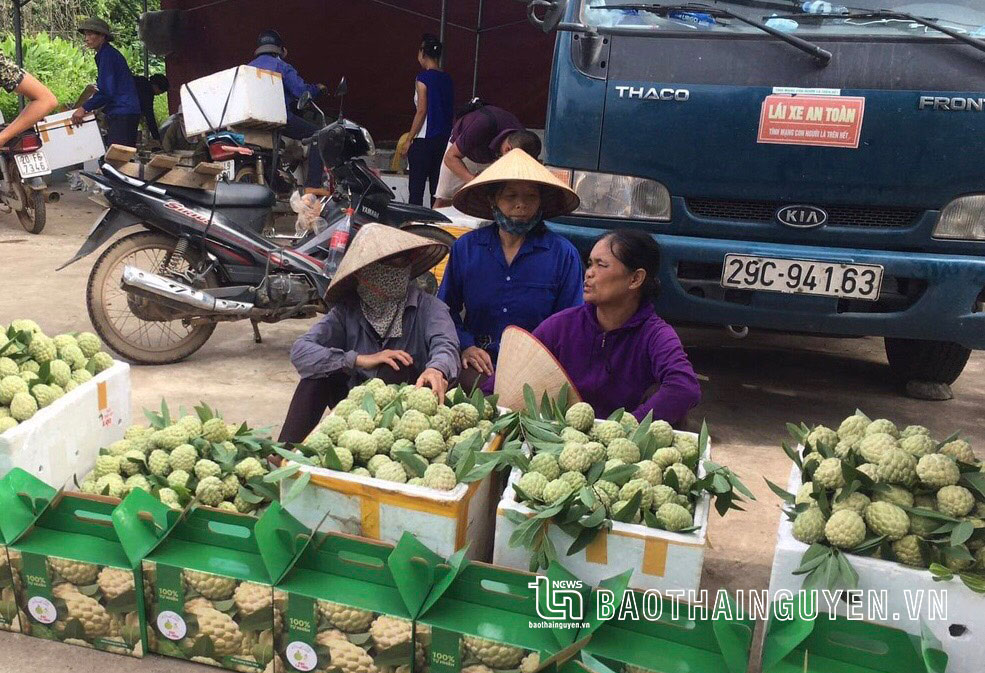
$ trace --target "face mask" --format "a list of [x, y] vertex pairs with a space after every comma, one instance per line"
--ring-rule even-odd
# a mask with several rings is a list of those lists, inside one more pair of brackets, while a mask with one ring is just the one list
[[539, 209], [530, 220], [522, 220], [510, 217], [503, 213], [497, 206], [493, 206], [493, 216], [495, 223], [507, 233], [520, 236], [524, 236], [528, 233], [538, 224], [542, 221], [542, 210]]

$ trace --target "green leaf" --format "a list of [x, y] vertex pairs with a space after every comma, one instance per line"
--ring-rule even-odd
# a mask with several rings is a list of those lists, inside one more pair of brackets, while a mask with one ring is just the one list
[[631, 441], [639, 446], [643, 439], [649, 434], [648, 431], [652, 423], [652, 411], [651, 409], [640, 423], [630, 438]]
[[699, 456], [707, 456], [708, 452], [710, 437], [710, 431], [705, 420], [703, 418], [698, 440]]
[[980, 501], [985, 501], [985, 473], [980, 472], [962, 472], [960, 482], [974, 492], [977, 491], [977, 499]]
[[[639, 469], [637, 465], [619, 465], [609, 470], [604, 471], [600, 478], [614, 483], [618, 486], [622, 486], [634, 476]], [[676, 489], [677, 486], [671, 486]]]
[[581, 502], [590, 510], [595, 506], [598, 501], [597, 497], [595, 496], [594, 489], [588, 486], [584, 486], [579, 491], [578, 496]]
[[507, 509], [504, 513], [505, 517], [511, 522], [517, 525], [523, 524], [528, 520], [527, 516], [515, 510]]
[[278, 446], [273, 449], [277, 454], [289, 461], [310, 466], [316, 466], [316, 462], [296, 452], [289, 451], [279, 446]]
[[334, 446], [330, 444], [324, 453], [321, 457], [322, 464], [327, 468], [338, 471], [343, 471], [343, 467], [340, 458], [339, 458]]
[[422, 477], [427, 469], [427, 465], [421, 457], [414, 452], [409, 450], [398, 450], [394, 454], [406, 468], [416, 477]]
[[596, 526], [583, 528], [566, 551], [566, 556], [571, 556], [579, 552], [589, 546], [599, 533], [602, 527]]
[[570, 407], [569, 401], [570, 395], [570, 384], [564, 383], [561, 388], [558, 395], [557, 406], [559, 411], [562, 415], [565, 414]]
[[366, 411], [370, 418], [374, 418], [379, 410], [374, 397], [372, 394], [366, 394], [363, 398], [362, 407], [364, 411]]
[[[590, 514], [578, 521], [579, 525], [585, 528], [598, 528], [606, 520], [606, 511], [604, 507], [599, 507]], [[646, 509], [643, 513], [650, 513], [652, 510]]]
[[282, 504], [286, 505], [298, 497], [304, 490], [310, 481], [311, 477], [311, 473], [306, 471], [298, 478], [294, 482], [286, 495], [281, 500]]
[[258, 504], [264, 501], [264, 498], [246, 487], [240, 486], [238, 493], [238, 497], [251, 504]]
[[604, 471], [604, 461], [600, 461], [593, 464], [586, 473], [586, 480], [589, 485], [596, 483]]
[[950, 541], [951, 547], [956, 547], [965, 543], [972, 535], [975, 531], [974, 524], [970, 521], [961, 521], [951, 532]]
[[297, 461], [291, 464], [277, 469], [263, 476], [262, 478], [264, 482], [271, 483], [278, 482], [295, 474], [301, 469], [301, 465]]
[[960, 578], [967, 588], [974, 592], [982, 594], [985, 593], [985, 575], [977, 572], [963, 571], [958, 574]]
[[630, 523], [633, 519], [635, 514], [639, 512], [642, 499], [642, 491], [636, 491], [631, 499], [619, 510], [613, 513], [612, 518], [615, 521]]
[[539, 412], [532, 387], [528, 384], [524, 384], [523, 393], [526, 406], [526, 410], [529, 416], [533, 418], [539, 418]]
[[779, 497], [788, 504], [794, 504], [796, 500], [796, 496], [788, 492], [769, 480], [764, 478], [769, 488]]
[[798, 452], [788, 446], [785, 442], [781, 442], [781, 446], [784, 452], [791, 460], [797, 466], [798, 470], [803, 471], [803, 462]]
[[606, 419], [612, 421], [620, 421], [625, 413], [625, 409], [621, 407], [616, 410]]

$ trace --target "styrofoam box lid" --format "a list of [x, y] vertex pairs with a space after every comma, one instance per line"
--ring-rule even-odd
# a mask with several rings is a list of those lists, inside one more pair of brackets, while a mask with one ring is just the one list
[[[711, 498], [707, 493], [696, 502], [694, 517], [694, 524], [700, 528], [692, 533], [678, 533], [654, 528], [641, 524], [636, 524], [612, 521], [614, 531], [646, 537], [657, 537], [677, 542], [691, 544], [704, 544], [706, 539], [710, 508]], [[520, 470], [513, 468], [507, 486], [499, 506], [504, 509], [515, 511], [525, 515], [534, 515], [535, 511], [517, 501], [513, 485], [521, 477]], [[700, 460], [711, 459], [711, 443], [709, 439], [708, 451], [699, 458], [698, 477], [703, 478], [706, 473]], [[695, 433], [679, 433], [691, 436], [696, 440], [699, 436]]]

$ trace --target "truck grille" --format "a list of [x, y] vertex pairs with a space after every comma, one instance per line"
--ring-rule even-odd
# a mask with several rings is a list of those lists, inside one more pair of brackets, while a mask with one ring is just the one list
[[[903, 227], [911, 224], [924, 212], [920, 208], [897, 208], [862, 206], [822, 206], [829, 216], [827, 224], [831, 226], [866, 227]], [[691, 198], [686, 200], [687, 207], [695, 215], [699, 217], [768, 223], [773, 222], [776, 210], [784, 206], [793, 205], [795, 202], [765, 201], [744, 201]]]

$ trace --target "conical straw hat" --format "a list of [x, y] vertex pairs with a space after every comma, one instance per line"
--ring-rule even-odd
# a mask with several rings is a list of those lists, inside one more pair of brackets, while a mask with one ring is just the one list
[[459, 190], [453, 200], [454, 206], [463, 213], [484, 219], [493, 219], [489, 195], [489, 185], [510, 181], [521, 181], [535, 183], [541, 187], [543, 217], [549, 218], [572, 212], [578, 207], [580, 200], [576, 193], [556, 177], [545, 167], [522, 150], [517, 148], [512, 150], [485, 169], [482, 173]]
[[581, 401], [579, 393], [562, 366], [548, 348], [539, 341], [535, 336], [523, 329], [515, 326], [509, 326], [504, 330], [501, 339], [495, 374], [494, 392], [499, 396], [497, 404], [515, 410], [525, 408], [524, 385], [530, 385], [534, 392], [535, 400], [539, 403], [544, 393], [556, 399], [565, 383], [570, 387], [568, 399], [572, 404]]
[[338, 302], [354, 290], [356, 281], [355, 273], [366, 266], [378, 262], [391, 262], [395, 259], [404, 256], [410, 256], [411, 279], [415, 278], [430, 269], [448, 254], [448, 248], [446, 244], [382, 224], [370, 223], [362, 226], [353, 239], [337, 270], [325, 295], [325, 302], [330, 303]]

